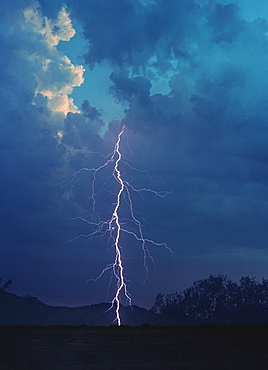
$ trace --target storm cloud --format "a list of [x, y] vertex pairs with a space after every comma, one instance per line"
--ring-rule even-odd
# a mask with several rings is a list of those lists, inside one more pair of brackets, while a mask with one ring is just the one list
[[[138, 186], [154, 186], [169, 192], [164, 201], [151, 198], [138, 205], [154, 228], [144, 226], [150, 237], [157, 236], [176, 252], [175, 256], [158, 249], [152, 252], [156, 263], [156, 270], [152, 269], [146, 288], [142, 286], [142, 277], [134, 282], [135, 271], [142, 268], [136, 255], [132, 265], [128, 262], [132, 284], [131, 288], [138, 304], [148, 305], [158, 291], [167, 293], [184, 288], [194, 280], [212, 273], [224, 273], [235, 279], [245, 274], [265, 276], [267, 258], [268, 184], [267, 114], [268, 82], [268, 6], [264, 2], [259, 8], [250, 1], [197, 1], [192, 0], [118, 1], [49, 1], [18, 1], [14, 10], [11, 2], [1, 5], [2, 20], [0, 41], [3, 52], [0, 58], [1, 95], [1, 186], [2, 244], [3, 248], [2, 269], [4, 275], [14, 279], [14, 288], [59, 301], [83, 303], [105, 300], [106, 282], [83, 285], [89, 278], [94, 278], [110, 259], [99, 250], [97, 243], [89, 246], [82, 240], [66, 243], [77, 235], [87, 232], [85, 225], [71, 219], [90, 210], [90, 176], [81, 176], [73, 183], [73, 174], [81, 168], [95, 166], [112, 150], [119, 127], [126, 125], [126, 139], [122, 144], [131, 166], [149, 172], [155, 183], [144, 173], [134, 174], [125, 167], [125, 174]], [[93, 107], [87, 97], [79, 108], [71, 93], [82, 84], [84, 69], [108, 66], [111, 70], [107, 91], [124, 112], [124, 118], [107, 124], [103, 117], [102, 107]], [[78, 66], [56, 48], [60, 42], [71, 39], [76, 34], [71, 21], [78, 23], [86, 45]], [[46, 267], [40, 273], [28, 266], [40, 264], [43, 257]], [[103, 196], [100, 207], [105, 211], [106, 200]], [[34, 275], [42, 287], [32, 284]], [[27, 268], [27, 277], [18, 282]], [[65, 293], [58, 293], [62, 286]]]

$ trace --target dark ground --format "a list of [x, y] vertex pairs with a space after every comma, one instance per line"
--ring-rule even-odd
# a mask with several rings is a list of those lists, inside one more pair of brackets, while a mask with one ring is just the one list
[[0, 369], [76, 369], [197, 369], [216, 370], [221, 369], [250, 369], [255, 370], [268, 368], [268, 325], [238, 326], [225, 326], [207, 325], [191, 327], [172, 327], [148, 326], [144, 325], [140, 327], [116, 326], [109, 327], [65, 326], [38, 327], [32, 326], [0, 326]]

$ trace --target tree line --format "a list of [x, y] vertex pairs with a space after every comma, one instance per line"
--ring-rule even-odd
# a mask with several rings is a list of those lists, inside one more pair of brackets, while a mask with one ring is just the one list
[[247, 276], [241, 278], [237, 283], [232, 281], [225, 275], [210, 275], [208, 278], [195, 281], [192, 286], [181, 293], [163, 294], [158, 294], [151, 310], [156, 313], [164, 314], [170, 316], [177, 316], [182, 318], [197, 319], [207, 319], [213, 317], [220, 317], [234, 314], [235, 315], [268, 315], [268, 279], [263, 278], [261, 282], [256, 281], [256, 278]]

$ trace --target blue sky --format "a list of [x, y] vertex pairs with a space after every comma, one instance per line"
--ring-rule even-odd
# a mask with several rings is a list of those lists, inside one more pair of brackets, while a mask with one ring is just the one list
[[[122, 119], [124, 115], [122, 106], [115, 102], [113, 98], [109, 92], [109, 88], [112, 84], [109, 77], [113, 70], [109, 64], [104, 62], [99, 66], [97, 65], [92, 69], [84, 65], [84, 83], [75, 89], [71, 95], [78, 106], [82, 104], [85, 99], [89, 100], [91, 104], [101, 110], [102, 110], [103, 119], [106, 123], [107, 126], [110, 121], [117, 119]], [[77, 33], [71, 38], [69, 42], [64, 41], [60, 41], [57, 49], [70, 58], [74, 64], [83, 64], [83, 55], [87, 49], [87, 43], [82, 34], [83, 30], [77, 21], [73, 26]]]
[[[144, 285], [143, 254], [139, 243], [128, 235], [122, 235], [121, 245], [129, 291], [135, 304], [150, 308], [158, 292], [169, 293], [186, 289], [194, 280], [221, 273], [235, 280], [245, 275], [267, 278], [268, 166], [268, 115], [267, 111], [268, 87], [268, 6], [265, 1], [181, 0], [168, 1], [110, 0], [43, 1], [18, 0], [1, 4], [0, 38], [2, 53], [0, 58], [1, 84], [0, 88], [1, 104], [0, 166], [1, 170], [1, 278], [14, 280], [11, 291], [18, 294], [31, 294], [50, 304], [82, 305], [112, 300], [114, 291], [109, 272], [96, 282], [92, 281], [114, 259], [114, 250], [108, 239], [98, 237], [89, 243], [88, 238], [76, 236], [90, 234], [92, 227], [80, 220], [106, 219], [114, 204], [116, 188], [111, 182], [109, 170], [98, 173], [96, 189], [106, 188], [97, 194], [98, 208], [94, 214], [91, 195], [92, 185], [92, 172], [78, 169], [99, 167], [112, 150], [121, 127], [126, 126], [121, 145], [124, 161], [120, 167], [125, 179], [138, 189], [148, 188], [169, 193], [163, 198], [147, 192], [133, 194], [136, 215], [141, 217], [145, 237], [167, 244], [176, 254], [171, 253], [164, 247], [149, 245], [147, 254], [149, 277]], [[125, 198], [120, 215], [123, 221], [129, 215]]]

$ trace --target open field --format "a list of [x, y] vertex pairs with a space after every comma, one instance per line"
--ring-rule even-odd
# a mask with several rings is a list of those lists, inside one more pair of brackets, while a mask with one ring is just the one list
[[192, 327], [165, 327], [155, 326], [130, 327], [126, 326], [118, 327], [57, 326], [45, 327], [26, 326], [0, 327], [0, 369], [101, 369], [207, 369], [267, 369], [268, 357], [268, 326], [224, 326], [208, 325]]

